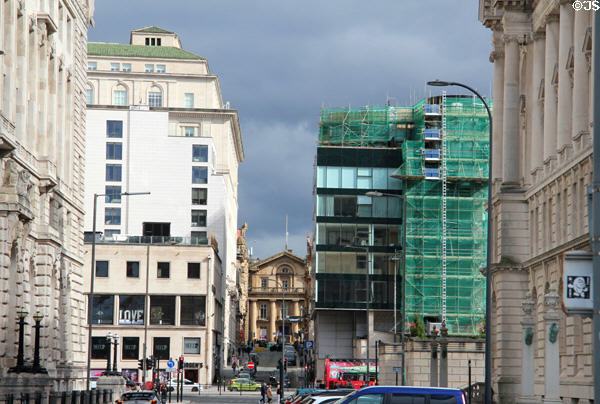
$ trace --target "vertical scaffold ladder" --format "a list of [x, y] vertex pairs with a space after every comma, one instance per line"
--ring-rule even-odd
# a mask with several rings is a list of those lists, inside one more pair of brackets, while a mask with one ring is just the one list
[[441, 159], [442, 165], [441, 169], [442, 189], [442, 321], [446, 321], [446, 300], [447, 286], [446, 282], [447, 270], [447, 151], [446, 128], [446, 91], [442, 91], [442, 98], [441, 108], [442, 116], [442, 139], [442, 148]]

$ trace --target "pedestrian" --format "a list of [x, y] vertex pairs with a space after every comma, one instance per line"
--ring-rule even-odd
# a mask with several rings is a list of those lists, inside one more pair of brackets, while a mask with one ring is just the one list
[[261, 386], [261, 398], [260, 402], [263, 404], [267, 403], [266, 402], [267, 386], [267, 385], [264, 381]]
[[273, 395], [272, 391], [271, 386], [268, 386], [266, 393], [267, 399], [268, 399], [268, 403], [271, 403], [273, 396]]
[[232, 365], [232, 368], [234, 376], [236, 375], [237, 362], [234, 358]]

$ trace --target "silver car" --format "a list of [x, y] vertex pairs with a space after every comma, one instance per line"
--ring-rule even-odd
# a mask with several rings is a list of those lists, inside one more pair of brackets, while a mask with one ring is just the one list
[[145, 390], [143, 391], [135, 391], [124, 393], [119, 400], [116, 401], [116, 404], [156, 404], [160, 402], [160, 401], [155, 392], [150, 390]]

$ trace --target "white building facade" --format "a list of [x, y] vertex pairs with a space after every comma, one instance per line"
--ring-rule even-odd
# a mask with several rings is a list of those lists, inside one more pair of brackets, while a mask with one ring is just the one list
[[[94, 194], [107, 194], [97, 199], [96, 231], [113, 240], [127, 240], [129, 236], [148, 236], [147, 241], [206, 245], [209, 240], [215, 247], [221, 260], [225, 279], [235, 282], [238, 196], [238, 167], [244, 156], [237, 111], [231, 109], [222, 100], [217, 76], [211, 74], [205, 59], [182, 49], [177, 34], [154, 26], [132, 31], [130, 44], [89, 43], [88, 48], [87, 115], [85, 231], [92, 232]], [[224, 281], [221, 292], [225, 319], [229, 318], [230, 296], [224, 292], [227, 285]], [[226, 320], [221, 346], [227, 353], [230, 343], [230, 325]], [[143, 196], [119, 197], [122, 192], [152, 192]]]
[[[93, 17], [94, 0], [69, 1], [57, 0], [8, 0], [0, 2], [0, 81], [0, 296], [0, 393], [12, 391], [40, 391], [80, 389], [84, 386], [86, 341], [85, 334], [85, 300], [82, 273], [84, 259], [83, 232], [83, 188], [85, 128], [85, 77], [87, 29]], [[41, 317], [40, 348], [40, 364], [47, 372], [33, 366], [35, 332], [33, 328], [35, 313]], [[18, 365], [18, 313], [24, 316], [24, 366], [28, 372]]]
[[562, 280], [563, 254], [569, 250], [590, 250], [586, 187], [592, 183], [592, 82], [595, 74], [592, 70], [592, 30], [593, 12], [582, 9], [575, 12], [573, 1], [557, 0], [509, 1], [479, 0], [479, 20], [492, 31], [492, 50], [490, 61], [494, 64], [493, 179], [492, 310], [492, 370], [495, 398], [501, 403], [526, 402], [557, 402], [588, 403], [593, 400], [592, 359], [592, 319], [576, 315], [566, 315], [557, 303], [564, 286]]

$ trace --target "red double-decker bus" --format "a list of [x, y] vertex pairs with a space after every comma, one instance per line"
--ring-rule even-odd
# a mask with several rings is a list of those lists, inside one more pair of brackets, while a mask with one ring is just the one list
[[325, 371], [324, 378], [326, 389], [345, 388], [350, 388], [359, 389], [363, 387], [375, 385], [378, 375], [378, 370], [374, 362], [369, 361], [369, 371], [367, 374], [367, 362], [360, 359], [333, 359], [327, 358], [325, 361]]

